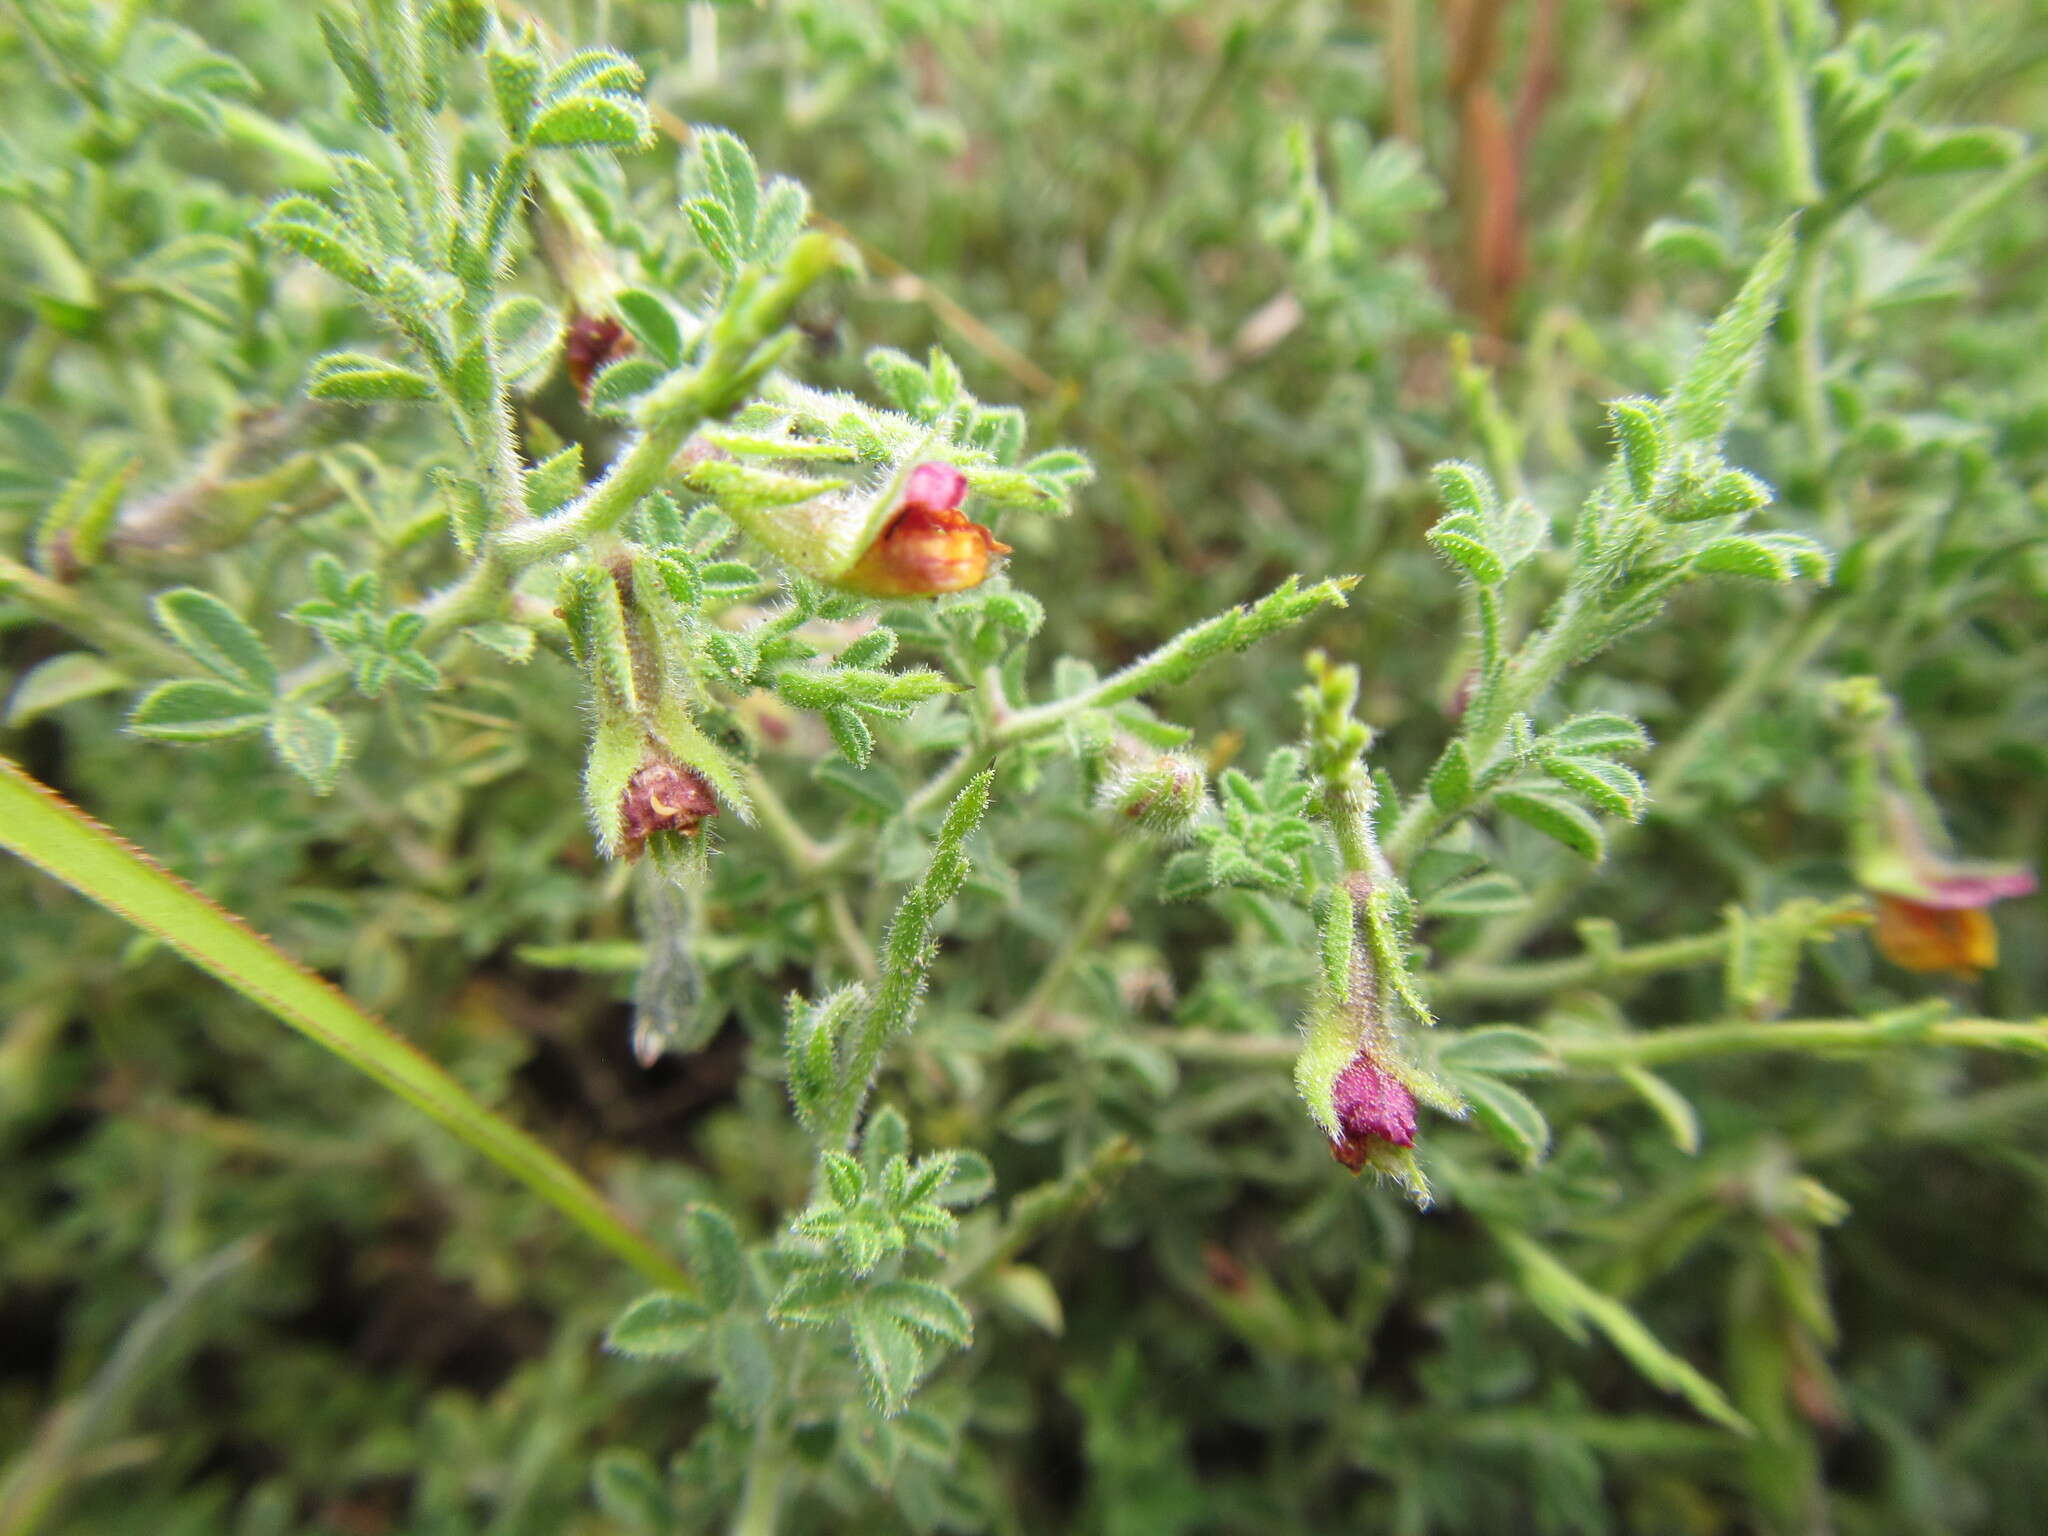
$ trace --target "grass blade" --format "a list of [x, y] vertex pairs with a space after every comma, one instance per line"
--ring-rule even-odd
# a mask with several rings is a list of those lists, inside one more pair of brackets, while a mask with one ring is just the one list
[[437, 1064], [261, 935], [29, 776], [10, 760], [0, 756], [0, 845], [177, 949], [181, 954], [419, 1109], [556, 1207], [646, 1279], [667, 1289], [692, 1289], [685, 1270], [619, 1216], [600, 1193], [544, 1145], [476, 1100]]

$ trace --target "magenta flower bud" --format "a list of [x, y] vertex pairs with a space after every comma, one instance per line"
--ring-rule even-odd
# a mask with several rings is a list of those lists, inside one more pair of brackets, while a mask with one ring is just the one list
[[1413, 1147], [1417, 1127], [1416, 1102], [1408, 1086], [1374, 1060], [1368, 1051], [1363, 1049], [1336, 1078], [1332, 1094], [1341, 1136], [1333, 1144], [1333, 1155], [1353, 1172], [1363, 1169], [1376, 1141], [1402, 1148]]

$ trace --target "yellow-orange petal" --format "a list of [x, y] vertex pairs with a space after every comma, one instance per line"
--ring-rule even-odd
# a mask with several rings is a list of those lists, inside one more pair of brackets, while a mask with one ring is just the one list
[[1968, 978], [1997, 964], [1997, 933], [1988, 912], [1980, 908], [1940, 909], [1881, 892], [1876, 896], [1877, 910], [1876, 941], [1881, 952], [1895, 965], [1918, 972], [1948, 971]]
[[972, 522], [956, 509], [913, 506], [889, 524], [854, 566], [841, 577], [838, 585], [874, 597], [930, 596], [973, 588], [988, 576], [992, 556], [1010, 552], [985, 527]]

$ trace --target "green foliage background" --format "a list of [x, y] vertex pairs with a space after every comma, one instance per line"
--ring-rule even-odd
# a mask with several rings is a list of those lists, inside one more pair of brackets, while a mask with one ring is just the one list
[[[658, 127], [720, 123], [809, 190], [816, 223], [859, 247], [864, 270], [803, 300], [795, 374], [869, 394], [867, 350], [947, 348], [981, 402], [1024, 406], [1034, 448], [1073, 443], [1097, 468], [1070, 517], [1008, 521], [1008, 583], [1043, 604], [1034, 681], [1069, 654], [1106, 672], [1289, 577], [1361, 576], [1345, 607], [1213, 664], [1157, 701], [1214, 767], [1298, 742], [1302, 647], [1358, 665], [1374, 763], [1415, 794], [1446, 741], [1473, 652], [1470, 598], [1429, 542], [1437, 460], [1473, 460], [1562, 530], [1509, 615], [1525, 627], [1569, 567], [1568, 515], [1601, 483], [1611, 397], [1662, 395], [1787, 216], [1806, 204], [1790, 298], [1724, 451], [1778, 490], [1771, 523], [1833, 548], [1833, 585], [1698, 584], [1564, 685], [1570, 709], [1638, 715], [1656, 740], [1648, 815], [1591, 871], [1519, 825], [1488, 845], [1536, 904], [1427, 928], [1445, 1024], [1640, 1030], [1738, 1017], [1754, 971], [1572, 965], [1618, 932], [1638, 946], [1853, 890], [1847, 781], [1828, 685], [1874, 674], [1919, 738], [1928, 783], [1962, 849], [2039, 864], [2048, 827], [2048, 201], [2040, 196], [2048, 11], [2038, 4], [1336, 0], [772, 0], [760, 6], [599, 2], [535, 7], [553, 50], [607, 42], [642, 62]], [[1318, 961], [1308, 916], [1250, 891], [1162, 902], [1154, 850], [1110, 835], [1073, 756], [1038, 754], [999, 773], [917, 1025], [882, 1079], [914, 1148], [979, 1152], [997, 1189], [944, 1272], [974, 1311], [973, 1344], [932, 1370], [912, 1429], [798, 1424], [782, 1512], [788, 1530], [2025, 1533], [2048, 1501], [2048, 1086], [2038, 1059], [1922, 1045], [1908, 1016], [1892, 1049], [1676, 1061], [1650, 1087], [1544, 1062], [1475, 1123], [1423, 1120], [1434, 1209], [1334, 1165], [1286, 1065]], [[422, 416], [307, 401], [312, 356], [386, 344], [336, 283], [250, 232], [314, 151], [366, 137], [309, 6], [238, 0], [86, 7], [26, 0], [0, 11], [1, 657], [12, 683], [5, 751], [315, 967], [600, 1182], [640, 1226], [705, 1265], [704, 1204], [765, 1239], [813, 1197], [813, 1154], [782, 1083], [783, 998], [852, 980], [828, 907], [763, 834], [723, 817], [692, 945], [703, 1048], [641, 1067], [631, 1045], [636, 882], [597, 857], [579, 790], [589, 719], [575, 668], [550, 650], [521, 665], [467, 641], [442, 661], [460, 693], [409, 693], [406, 669], [356, 714], [336, 789], [318, 796], [256, 737], [177, 747], [124, 732], [134, 692], [166, 674], [149, 594], [192, 583], [267, 616], [314, 597], [316, 552], [428, 586], [446, 444]], [[685, 1371], [606, 1353], [603, 1333], [640, 1289], [616, 1261], [431, 1125], [128, 928], [12, 863], [0, 868], [0, 1450], [0, 1532], [612, 1533], [723, 1528], [744, 1496], [746, 1325]], [[810, 831], [876, 840], [838, 886], [846, 921], [878, 938], [933, 834], [897, 817], [915, 752], [949, 740], [920, 714], [858, 775], [807, 716], [764, 762]], [[1797, 1019], [1884, 1018], [1931, 998], [1973, 1018], [2038, 1020], [2048, 996], [2048, 920], [2038, 898], [2000, 907], [2002, 962], [1975, 982], [1899, 971], [1855, 927], [1825, 936], [1774, 1000]], [[663, 137], [605, 183], [620, 261], [699, 281], [672, 228], [677, 146]], [[64, 497], [113, 531], [82, 579], [30, 551]], [[614, 447], [557, 376], [522, 421]], [[128, 32], [118, 69], [67, 72], [64, 28]], [[1803, 161], [1783, 115], [1813, 79], [1838, 93]], [[309, 628], [266, 630], [291, 665], [322, 655]], [[1659, 1391], [1651, 1352], [1719, 1386]], [[1036, 1227], [1011, 1202], [1040, 1186], [1060, 1193]], [[472, 80], [446, 111], [489, 120]]]

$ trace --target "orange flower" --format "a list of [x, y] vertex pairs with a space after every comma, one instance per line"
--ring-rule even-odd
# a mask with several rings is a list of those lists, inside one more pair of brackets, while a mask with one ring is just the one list
[[968, 489], [965, 476], [954, 466], [930, 461], [916, 466], [909, 475], [897, 513], [838, 584], [850, 590], [876, 597], [928, 596], [968, 589], [980, 584], [988, 575], [992, 556], [1010, 553], [1010, 547], [996, 540], [988, 529], [969, 520], [959, 509]]
[[1881, 952], [1895, 965], [1917, 972], [1949, 971], [1969, 979], [1997, 962], [1997, 932], [1985, 907], [1941, 907], [1882, 892], [1877, 893], [1876, 941]]
[[1878, 917], [1875, 936], [1880, 951], [1897, 966], [1918, 972], [1948, 971], [1968, 979], [1997, 964], [1997, 936], [1987, 908], [1999, 900], [2030, 894], [2037, 887], [2033, 872], [2020, 865], [1955, 859], [1940, 846], [1946, 839], [1916, 795], [1883, 786], [1866, 816], [1857, 863], [1858, 882], [1877, 899]]

